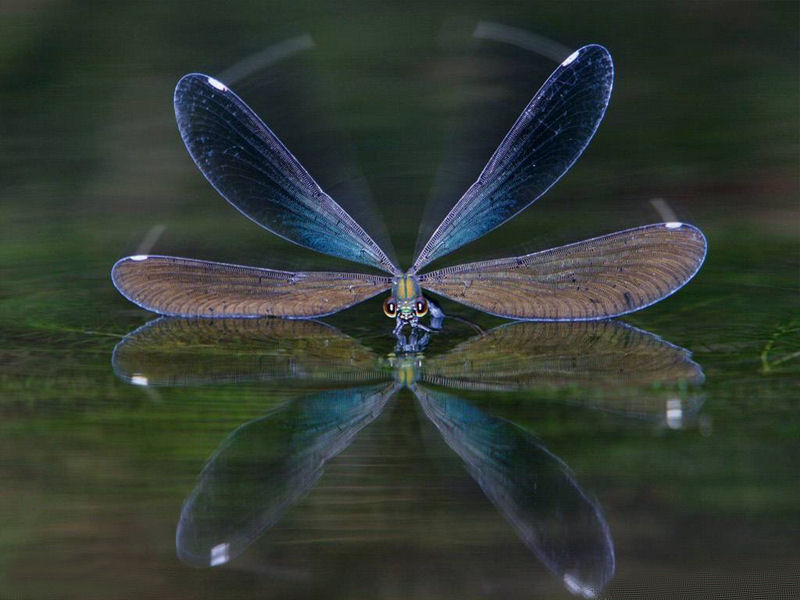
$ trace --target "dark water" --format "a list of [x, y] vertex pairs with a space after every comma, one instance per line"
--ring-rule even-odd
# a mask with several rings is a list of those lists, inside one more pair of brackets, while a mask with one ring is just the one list
[[[0, 110], [1, 212], [0, 345], [0, 598], [567, 598], [600, 591], [607, 598], [790, 598], [798, 591], [800, 391], [798, 104], [798, 9], [796, 3], [681, 2], [665, 4], [575, 3], [420, 5], [224, 3], [10, 3], [1, 7]], [[147, 246], [154, 252], [276, 268], [341, 269], [344, 265], [271, 237], [230, 209], [197, 172], [176, 133], [171, 92], [180, 75], [195, 70], [224, 78], [262, 115], [322, 185], [378, 237], [391, 237], [400, 263], [408, 266], [417, 240], [472, 181], [516, 116], [555, 64], [550, 40], [571, 49], [592, 41], [607, 46], [616, 61], [617, 77], [609, 111], [588, 151], [561, 182], [524, 215], [454, 255], [448, 264], [532, 251], [662, 219], [654, 206], [667, 207], [708, 234], [709, 256], [698, 277], [676, 295], [617, 324], [510, 325], [446, 302], [445, 311], [477, 323], [488, 335], [451, 318], [421, 356], [397, 356], [379, 297], [320, 323], [160, 321], [137, 330], [152, 317], [120, 298], [107, 277], [113, 261]]]

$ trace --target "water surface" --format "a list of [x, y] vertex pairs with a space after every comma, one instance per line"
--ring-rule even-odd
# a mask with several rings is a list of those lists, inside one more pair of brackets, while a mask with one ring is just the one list
[[[266, 597], [271, 598], [567, 598], [601, 589], [604, 597], [790, 597], [797, 594], [799, 341], [798, 13], [793, 3], [562, 4], [381, 8], [358, 2], [332, 7], [234, 4], [124, 4], [106, 5], [19, 4], [1, 8], [6, 28], [0, 48], [0, 159], [2, 166], [0, 477], [0, 596], [30, 598]], [[468, 185], [555, 63], [543, 38], [572, 49], [589, 42], [603, 43], [616, 59], [617, 79], [607, 116], [586, 153], [565, 178], [521, 217], [442, 261], [442, 265], [533, 251], [661, 219], [656, 206], [702, 228], [709, 238], [709, 258], [698, 276], [678, 294], [617, 324], [594, 326], [511, 325], [447, 302], [445, 311], [476, 323], [488, 336], [450, 318], [420, 356], [398, 357], [378, 297], [319, 324], [157, 322], [116, 294], [107, 274], [116, 259], [150, 245], [153, 252], [285, 269], [346, 269], [345, 263], [301, 250], [260, 230], [221, 200], [196, 170], [180, 141], [172, 113], [171, 92], [180, 75], [193, 70], [237, 79], [228, 82], [264, 118], [319, 182], [379, 239], [391, 239], [401, 266], [409, 265], [417, 240]], [[532, 33], [522, 45], [486, 38], [499, 24]]]

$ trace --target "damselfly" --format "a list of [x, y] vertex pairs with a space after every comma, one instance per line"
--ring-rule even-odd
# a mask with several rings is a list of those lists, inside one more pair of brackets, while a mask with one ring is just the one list
[[571, 167], [589, 143], [605, 113], [613, 84], [613, 62], [605, 47], [589, 44], [566, 58], [534, 96], [478, 177], [439, 225], [406, 272], [400, 269], [353, 218], [327, 195], [261, 119], [228, 87], [207, 75], [189, 74], [180, 80], [173, 95], [179, 131], [195, 163], [218, 192], [240, 212], [274, 234], [302, 246], [380, 269], [390, 276], [361, 273], [321, 272], [291, 272], [166, 256], [138, 255], [119, 260], [112, 269], [112, 279], [119, 292], [137, 305], [160, 314], [177, 316], [314, 318], [332, 314], [390, 289], [383, 313], [396, 320], [396, 333], [405, 325], [426, 329], [418, 320], [432, 309], [424, 290], [501, 317], [526, 320], [560, 321], [606, 319], [642, 309], [672, 294], [696, 274], [706, 255], [706, 239], [696, 227], [678, 222], [652, 224], [522, 256], [471, 263], [420, 273], [424, 266], [500, 226], [536, 201]]

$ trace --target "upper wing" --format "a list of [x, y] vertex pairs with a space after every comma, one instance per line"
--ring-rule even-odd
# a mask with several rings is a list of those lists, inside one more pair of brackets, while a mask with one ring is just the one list
[[410, 272], [415, 273], [426, 264], [480, 237], [499, 226], [527, 207], [547, 191], [576, 161], [590, 141], [604, 115], [613, 85], [613, 64], [608, 50], [598, 45], [588, 45], [576, 51], [559, 66], [533, 98], [495, 152], [479, 177], [444, 219], [421, 251]]
[[164, 256], [135, 256], [122, 259], [112, 267], [112, 280], [117, 288], [126, 298], [145, 309], [165, 315], [189, 317], [248, 317], [275, 316], [293, 318], [308, 318], [328, 315], [363, 301], [391, 287], [391, 279], [387, 277], [356, 273], [316, 272], [291, 272]]
[[696, 227], [680, 223], [663, 223], [635, 228], [564, 246], [522, 256], [465, 264], [435, 271], [419, 276], [420, 285], [428, 290], [495, 315], [509, 318], [554, 321], [588, 320], [614, 317], [646, 307], [670, 295], [691, 279], [701, 266], [706, 253], [706, 239]]
[[219, 193], [244, 215], [270, 231], [292, 242], [323, 253], [370, 265], [394, 274], [398, 269], [381, 249], [344, 209], [322, 190], [305, 169], [259, 117], [235, 94], [221, 83], [205, 75], [189, 73], [179, 81], [174, 94], [175, 112], [181, 136], [197, 166]]

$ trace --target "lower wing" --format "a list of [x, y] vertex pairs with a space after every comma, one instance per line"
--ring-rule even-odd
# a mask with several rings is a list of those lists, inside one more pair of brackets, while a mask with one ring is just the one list
[[701, 231], [691, 225], [680, 223], [661, 223], [622, 231], [572, 244], [526, 255], [448, 267], [419, 276], [420, 285], [428, 290], [464, 304], [498, 316], [519, 319], [561, 321], [602, 319], [618, 316], [644, 308], [672, 294], [690, 280], [702, 265], [706, 252], [706, 240]]
[[112, 281], [123, 296], [143, 308], [163, 315], [187, 317], [250, 317], [273, 316], [289, 318], [313, 318], [331, 314], [363, 301], [391, 287], [391, 278], [367, 274], [326, 272], [291, 272], [164, 256], [134, 256], [119, 260], [112, 269]]
[[330, 390], [295, 401], [261, 418], [242, 425], [227, 437], [202, 470], [196, 486], [184, 502], [175, 537], [178, 557], [187, 564], [197, 567], [211, 567], [224, 564], [237, 557], [269, 528], [274, 525], [315, 486], [324, 473], [326, 463], [345, 450], [361, 430], [378, 418], [398, 387], [393, 382], [373, 386]]
[[588, 598], [597, 597], [615, 572], [614, 548], [608, 525], [597, 502], [581, 489], [566, 464], [546, 449], [531, 433], [511, 422], [491, 415], [457, 397], [416, 385], [412, 389], [426, 415], [439, 431], [447, 445], [463, 460], [468, 471], [489, 499], [512, 526], [522, 540], [552, 572], [559, 576], [570, 591]]

